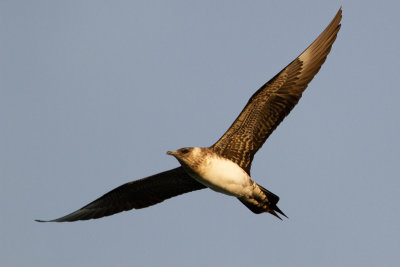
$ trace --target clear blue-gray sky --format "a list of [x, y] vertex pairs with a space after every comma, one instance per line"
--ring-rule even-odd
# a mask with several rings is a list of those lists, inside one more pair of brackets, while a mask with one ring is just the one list
[[[0, 6], [0, 210], [0, 266], [398, 266], [400, 258], [399, 98], [398, 72], [400, 68], [399, 1], [313, 1], [1, 1]], [[300, 102], [259, 151], [253, 163], [252, 178], [281, 197], [280, 207], [290, 218], [281, 221], [267, 214], [254, 215], [235, 199], [207, 190], [181, 196], [147, 209], [126, 212], [98, 220], [72, 223], [35, 223], [34, 219], [53, 219], [79, 208], [120, 184], [178, 166], [178, 162], [164, 152], [186, 146], [208, 146], [217, 140], [233, 121], [253, 93], [307, 47], [328, 24], [342, 4], [343, 8], [342, 28], [326, 62], [308, 88]]]

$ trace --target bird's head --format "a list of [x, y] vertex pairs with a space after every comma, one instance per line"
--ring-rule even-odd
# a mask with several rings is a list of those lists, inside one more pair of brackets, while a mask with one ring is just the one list
[[167, 154], [170, 155], [174, 156], [181, 164], [181, 165], [188, 166], [192, 168], [198, 164], [201, 159], [201, 152], [202, 152], [201, 148], [195, 147], [185, 147], [179, 149], [175, 151], [168, 151]]
[[180, 161], [182, 161], [186, 162], [189, 157], [190, 159], [190, 155], [192, 154], [194, 148], [192, 147], [183, 147], [185, 148], [181, 148], [175, 151], [168, 151], [167, 154], [173, 156]]

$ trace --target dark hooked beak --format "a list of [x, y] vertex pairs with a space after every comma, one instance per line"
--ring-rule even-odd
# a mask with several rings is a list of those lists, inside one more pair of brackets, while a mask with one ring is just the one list
[[167, 155], [170, 155], [175, 156], [176, 155], [176, 151], [169, 151], [168, 150]]

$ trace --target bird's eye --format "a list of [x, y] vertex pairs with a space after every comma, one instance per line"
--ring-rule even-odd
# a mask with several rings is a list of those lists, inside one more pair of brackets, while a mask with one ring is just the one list
[[181, 150], [182, 155], [183, 154], [187, 154], [189, 151], [190, 150], [185, 148]]

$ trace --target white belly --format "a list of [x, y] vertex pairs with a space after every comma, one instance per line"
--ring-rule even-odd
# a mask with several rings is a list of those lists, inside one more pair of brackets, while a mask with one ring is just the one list
[[196, 171], [196, 173], [193, 178], [213, 190], [224, 194], [239, 197], [248, 196], [252, 195], [254, 182], [248, 174], [240, 167], [235, 163], [229, 160], [223, 158], [217, 157], [213, 157], [202, 164]]

